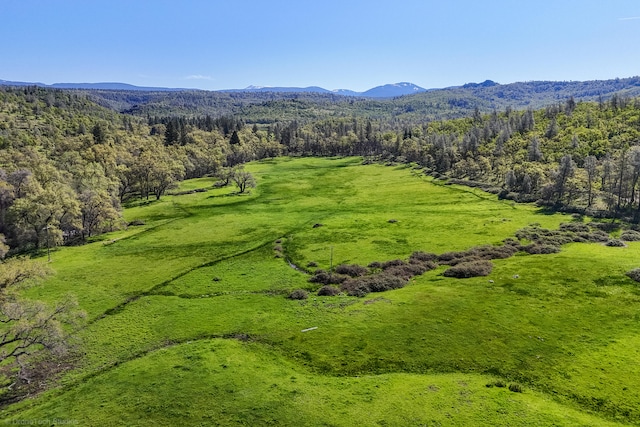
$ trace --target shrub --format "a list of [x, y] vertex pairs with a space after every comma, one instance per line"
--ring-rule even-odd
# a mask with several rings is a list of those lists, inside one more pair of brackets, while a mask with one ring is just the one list
[[607, 246], [614, 247], [622, 247], [626, 246], [624, 242], [622, 240], [616, 239], [612, 239], [608, 241], [607, 241], [605, 245]]
[[633, 280], [637, 282], [640, 282], [640, 268], [636, 268], [632, 270], [627, 272], [626, 271], [626, 275]]
[[479, 258], [488, 260], [493, 259], [505, 259], [510, 257], [516, 253], [517, 249], [509, 245], [499, 246], [487, 245], [476, 247], [468, 251], [471, 254]]
[[493, 383], [493, 384], [495, 387], [502, 388], [506, 387], [506, 382], [505, 384], [502, 380], [498, 380]]
[[548, 244], [541, 244], [536, 243], [521, 247], [524, 251], [530, 254], [548, 254], [559, 253], [561, 249], [559, 246]]
[[341, 286], [341, 290], [345, 292], [350, 296], [363, 297], [367, 295], [370, 291], [370, 290], [367, 284], [360, 280], [354, 280], [348, 280], [344, 282]]
[[438, 264], [436, 262], [431, 261], [427, 262], [424, 262], [421, 264], [425, 266], [427, 270], [425, 271], [429, 271], [438, 268]]
[[[401, 270], [405, 274], [409, 275], [408, 279], [414, 276], [422, 275], [424, 273], [429, 270], [437, 268], [437, 266], [434, 262], [429, 263], [425, 262], [426, 263], [415, 263], [404, 266], [394, 267]], [[405, 276], [400, 276], [403, 277]]]
[[567, 231], [577, 233], [583, 232], [587, 232], [591, 231], [589, 225], [582, 223], [575, 222], [571, 223], [564, 223], [560, 224], [560, 227], [559, 227], [561, 231]]
[[522, 393], [523, 389], [521, 385], [517, 383], [513, 383], [509, 385], [508, 389], [513, 392]]
[[394, 260], [387, 261], [381, 264], [381, 268], [384, 270], [389, 269], [387, 268], [403, 265], [407, 264], [406, 263], [405, 261], [398, 259]]
[[590, 222], [589, 224], [592, 228], [597, 229], [604, 231], [608, 233], [617, 230], [619, 227], [619, 225], [615, 223], [609, 222]]
[[416, 251], [411, 254], [409, 258], [409, 262], [412, 263], [433, 262], [437, 260], [438, 258], [437, 254], [423, 252], [421, 251]]
[[[384, 269], [384, 274], [398, 277], [407, 280], [411, 279], [413, 276], [420, 275], [427, 271], [428, 269], [426, 265], [422, 263], [418, 264], [408, 264], [397, 266], [391, 267], [385, 270]], [[433, 264], [434, 269], [436, 264]]]
[[503, 239], [503, 244], [506, 246], [510, 246], [515, 247], [517, 248], [520, 244], [518, 240], [514, 238], [511, 237], [504, 240]]
[[277, 252], [281, 252], [283, 251], [283, 247], [279, 244], [274, 246], [273, 250]]
[[368, 267], [371, 269], [381, 269], [382, 267], [382, 263], [378, 262], [379, 261], [375, 261], [368, 264]]
[[362, 276], [370, 272], [366, 267], [355, 264], [341, 264], [336, 267], [336, 273], [341, 274], [347, 275], [351, 277], [355, 277]]
[[307, 267], [316, 267], [319, 265], [316, 262], [312, 261], [311, 261], [307, 263]]
[[588, 236], [588, 240], [591, 242], [607, 242], [610, 238], [610, 237], [607, 232], [598, 229], [594, 229]]
[[485, 276], [489, 274], [492, 270], [493, 265], [490, 261], [486, 260], [479, 260], [475, 261], [467, 262], [460, 263], [450, 268], [444, 272], [445, 277], [466, 278], [481, 276]]
[[406, 285], [406, 280], [404, 280], [400, 277], [386, 274], [380, 274], [375, 276], [371, 276], [371, 278], [368, 282], [368, 287], [371, 292], [382, 292], [390, 290], [402, 288]]
[[330, 283], [331, 277], [330, 273], [324, 270], [320, 269], [317, 269], [313, 276], [309, 278], [308, 282], [315, 283], [323, 284], [325, 285]]
[[591, 242], [592, 237], [591, 232], [578, 232], [577, 234], [576, 232], [576, 237], [575, 241], [578, 242]]
[[145, 221], [140, 219], [135, 219], [128, 223], [128, 226], [140, 226], [145, 225]]
[[317, 295], [320, 296], [334, 296], [339, 294], [340, 292], [341, 291], [337, 288], [333, 286], [329, 285], [325, 285], [318, 290]]
[[445, 263], [450, 261], [453, 259], [459, 258], [462, 256], [460, 252], [445, 252], [438, 255], [438, 261], [441, 262]]
[[633, 230], [626, 230], [620, 235], [620, 240], [632, 242], [630, 241], [640, 241], [640, 232]]
[[565, 233], [558, 231], [548, 231], [545, 235], [540, 237], [537, 241], [537, 243], [544, 244], [559, 246], [570, 243], [574, 241], [575, 234], [570, 232]]
[[405, 286], [407, 281], [397, 276], [385, 272], [378, 274], [349, 279], [344, 282], [341, 286], [341, 289], [347, 293], [348, 295], [361, 297], [370, 292], [381, 292], [394, 289], [397, 289]]
[[345, 281], [349, 276], [337, 274], [333, 274], [321, 269], [317, 269], [315, 273], [309, 280], [309, 282], [321, 284], [325, 285], [334, 284], [339, 284]]
[[468, 254], [465, 252], [446, 252], [444, 253], [439, 255], [438, 257], [438, 261], [442, 264], [448, 264], [455, 260], [456, 259], [465, 257]]
[[446, 265], [453, 266], [457, 265], [461, 263], [477, 261], [484, 259], [479, 256], [475, 255], [467, 255], [459, 258], [455, 258], [450, 261], [440, 263]]
[[516, 238], [520, 240], [527, 240], [534, 241], [538, 239], [540, 235], [539, 233], [541, 229], [535, 226], [531, 226], [529, 227], [525, 227], [519, 230], [515, 234]]
[[302, 289], [298, 289], [296, 290], [295, 290], [289, 294], [288, 298], [294, 300], [304, 300], [308, 298], [308, 292]]

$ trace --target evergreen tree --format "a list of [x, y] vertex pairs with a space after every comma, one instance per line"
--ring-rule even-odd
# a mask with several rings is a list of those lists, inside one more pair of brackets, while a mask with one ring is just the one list
[[530, 139], [528, 150], [528, 160], [534, 162], [538, 162], [543, 160], [543, 154], [540, 146], [540, 142], [538, 138], [534, 136]]
[[237, 131], [235, 130], [234, 130], [231, 136], [230, 140], [230, 144], [233, 145], [239, 145], [241, 142], [240, 138]]
[[575, 172], [575, 164], [572, 159], [571, 155], [567, 154], [561, 158], [559, 166], [554, 175], [553, 189], [556, 197], [556, 203], [560, 203], [565, 193], [567, 187], [567, 183], [570, 178], [574, 176]]
[[179, 132], [178, 125], [177, 121], [173, 119], [169, 119], [166, 125], [165, 135], [165, 145], [173, 145], [177, 143], [179, 139]]
[[587, 174], [587, 207], [591, 207], [593, 200], [593, 184], [596, 178], [597, 170], [597, 160], [595, 156], [587, 156], [584, 160], [584, 168]]

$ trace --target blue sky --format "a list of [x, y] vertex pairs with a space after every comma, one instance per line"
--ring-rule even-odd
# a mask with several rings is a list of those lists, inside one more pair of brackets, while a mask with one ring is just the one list
[[365, 90], [381, 84], [409, 81], [426, 88], [438, 88], [491, 79], [500, 83], [535, 80], [593, 80], [640, 75], [640, 0], [540, 0], [533, 2], [506, 1], [320, 0], [313, 1], [193, 0], [0, 0], [0, 47], [0, 79], [45, 82], [124, 82], [144, 86], [187, 87], [215, 90], [252, 86], [319, 86], [331, 89]]

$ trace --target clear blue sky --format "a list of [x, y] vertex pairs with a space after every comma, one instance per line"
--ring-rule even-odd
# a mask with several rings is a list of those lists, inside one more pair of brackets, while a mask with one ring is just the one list
[[640, 75], [640, 0], [618, 0], [458, 1], [406, 0], [384, 1], [369, 0], [263, 1], [245, 0], [0, 0], [0, 79], [45, 82], [124, 82], [144, 86], [189, 87], [215, 90], [259, 85], [268, 86], [320, 86], [331, 89], [365, 90], [381, 84], [408, 81], [429, 89], [492, 79], [500, 83], [535, 80], [591, 80]]

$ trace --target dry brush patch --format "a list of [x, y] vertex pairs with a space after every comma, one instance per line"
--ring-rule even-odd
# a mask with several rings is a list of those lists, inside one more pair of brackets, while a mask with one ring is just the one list
[[[545, 229], [536, 224], [518, 230], [514, 236], [503, 240], [503, 245], [479, 245], [463, 251], [449, 251], [438, 255], [430, 252], [416, 251], [409, 256], [408, 260], [394, 259], [382, 262], [376, 261], [369, 263], [367, 267], [356, 264], [343, 264], [336, 267], [334, 272], [318, 269], [308, 281], [324, 285], [319, 295], [330, 295], [335, 292], [336, 287], [326, 288], [331, 285], [340, 285], [340, 290], [348, 295], [362, 297], [371, 292], [381, 292], [403, 287], [414, 277], [444, 265], [450, 267], [442, 273], [445, 277], [460, 278], [467, 278], [490, 275], [493, 267], [491, 260], [509, 258], [519, 252], [533, 255], [558, 253], [563, 245], [575, 242], [600, 242], [612, 246], [626, 245], [622, 240], [612, 239], [599, 223], [562, 223], [557, 230]], [[624, 237], [634, 238], [636, 232], [629, 231]]]
[[493, 264], [487, 260], [474, 260], [476, 261], [462, 262], [451, 267], [444, 272], [444, 276], [448, 277], [463, 278], [468, 278], [482, 276], [486, 276], [490, 274], [493, 268]]

